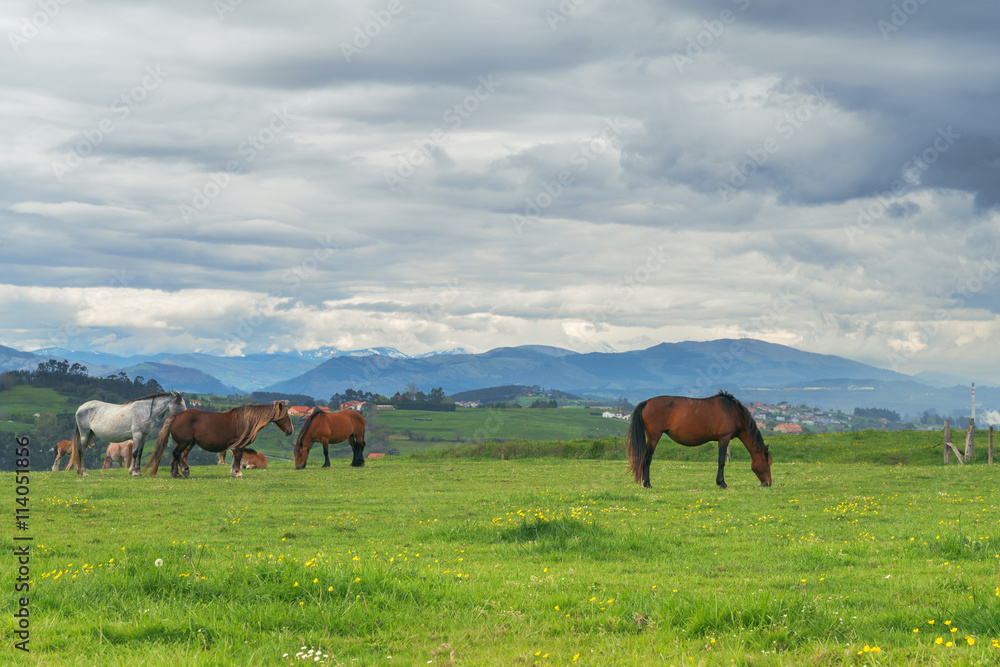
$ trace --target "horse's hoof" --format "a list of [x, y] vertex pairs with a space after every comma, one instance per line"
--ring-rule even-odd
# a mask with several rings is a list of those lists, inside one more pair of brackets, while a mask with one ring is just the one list
[[650, 485], [652, 484], [645, 484], [644, 483], [643, 488], [650, 489], [654, 488]]
[[237, 472], [230, 475], [234, 478], [243, 478], [243, 474], [241, 472]]
[[84, 472], [81, 472], [81, 476], [84, 477], [90, 476], [89, 475], [86, 471], [82, 471]]
[[330, 467], [330, 463], [328, 462], [326, 463], [325, 463], [320, 467], [325, 468], [326, 468]]
[[724, 490], [728, 488], [728, 485], [724, 483], [720, 483], [718, 484], [719, 488]]
[[135, 470], [130, 470], [130, 475], [134, 477], [142, 476], [141, 475], [141, 473], [139, 471]]

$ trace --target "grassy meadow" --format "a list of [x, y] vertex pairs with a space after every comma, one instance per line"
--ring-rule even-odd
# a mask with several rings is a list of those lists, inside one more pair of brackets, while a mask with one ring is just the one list
[[[486, 447], [478, 457], [383, 457], [355, 470], [341, 459], [321, 470], [314, 448], [312, 464], [302, 472], [281, 461], [232, 481], [225, 467], [193, 467], [191, 479], [129, 478], [124, 470], [31, 474], [31, 653], [13, 649], [15, 596], [9, 574], [1, 605], [6, 632], [0, 662], [33, 665], [456, 665], [974, 665], [1000, 662], [1000, 466], [942, 464], [930, 434], [894, 433], [772, 438], [774, 487], [760, 489], [740, 446], [727, 470], [728, 491], [715, 488], [712, 445], [692, 450], [661, 444], [652, 467], [652, 492], [634, 485], [621, 460], [495, 457]], [[12, 531], [3, 531], [3, 572], [12, 572]], [[14, 475], [8, 476], [8, 517], [13, 516]]]

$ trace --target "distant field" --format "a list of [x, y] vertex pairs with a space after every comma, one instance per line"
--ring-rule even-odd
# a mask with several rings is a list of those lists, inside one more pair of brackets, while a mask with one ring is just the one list
[[458, 408], [453, 412], [431, 412], [407, 410], [386, 411], [378, 413], [377, 419], [395, 432], [394, 440], [407, 439], [406, 432], [420, 433], [425, 439], [437, 438], [444, 441], [461, 442], [472, 440], [507, 439], [522, 439], [527, 438], [549, 440], [622, 435], [628, 424], [621, 420], [601, 418], [598, 410], [581, 408], [519, 409]]

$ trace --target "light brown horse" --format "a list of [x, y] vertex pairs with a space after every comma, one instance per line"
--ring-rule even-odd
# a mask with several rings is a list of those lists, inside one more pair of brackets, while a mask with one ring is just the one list
[[68, 470], [74, 466], [72, 458], [72, 442], [69, 440], [60, 440], [53, 448], [55, 455], [55, 460], [51, 471], [58, 471], [59, 469], [60, 462], [64, 456], [69, 456], [68, 461], [64, 470]]
[[[241, 469], [263, 469], [267, 467], [267, 460], [266, 456], [250, 448], [245, 448], [243, 458], [241, 464]], [[226, 458], [227, 450], [219, 453], [218, 465], [227, 465]]]
[[102, 469], [111, 469], [114, 462], [118, 462], [121, 467], [132, 467], [132, 456], [133, 440], [129, 440], [121, 442], [115, 443], [110, 443], [106, 451], [106, 456], [102, 464]]
[[760, 486], [770, 486], [772, 457], [750, 412], [731, 394], [721, 390], [716, 396], [700, 399], [671, 396], [660, 396], [638, 403], [632, 415], [631, 424], [625, 438], [629, 464], [637, 483], [641, 482], [645, 488], [651, 488], [649, 473], [651, 459], [660, 437], [664, 434], [679, 444], [690, 447], [699, 446], [710, 441], [717, 441], [719, 446], [718, 469], [716, 483], [723, 489], [727, 488], [723, 474], [727, 450], [730, 441], [734, 436], [741, 440], [751, 454], [751, 468], [760, 481]]
[[317, 409], [303, 424], [293, 450], [296, 470], [305, 469], [313, 442], [320, 442], [323, 446], [325, 461], [322, 467], [330, 467], [329, 444], [349, 441], [353, 452], [352, 467], [364, 467], [363, 451], [365, 447], [364, 435], [366, 425], [364, 417], [355, 410], [346, 409], [333, 413], [327, 413]]
[[253, 442], [260, 430], [270, 423], [274, 423], [287, 435], [291, 435], [293, 429], [286, 404], [276, 401], [271, 405], [249, 405], [237, 407], [223, 413], [215, 413], [192, 409], [168, 417], [160, 431], [150, 461], [142, 470], [152, 468], [150, 476], [156, 475], [161, 458], [171, 437], [177, 445], [172, 453], [171, 477], [189, 477], [190, 473], [186, 455], [196, 444], [207, 451], [214, 453], [229, 451], [233, 452], [232, 477], [242, 477], [241, 462], [245, 448]]

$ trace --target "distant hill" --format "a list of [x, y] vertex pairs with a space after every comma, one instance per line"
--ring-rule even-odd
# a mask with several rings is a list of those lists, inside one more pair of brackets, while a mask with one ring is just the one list
[[225, 385], [217, 379], [199, 370], [174, 365], [155, 362], [144, 362], [124, 369], [128, 376], [133, 379], [137, 376], [143, 376], [146, 380], [155, 379], [163, 388], [189, 392], [222, 395], [222, 396], [240, 393], [236, 388]]
[[482, 354], [446, 355], [415, 359], [334, 357], [300, 376], [272, 385], [269, 390], [299, 392], [323, 398], [351, 387], [390, 395], [412, 381], [420, 387], [440, 386], [452, 394], [490, 386], [517, 385], [556, 387], [572, 393], [636, 398], [665, 393], [709, 395], [721, 387], [776, 387], [828, 378], [892, 381], [913, 380], [909, 376], [829, 355], [813, 354], [785, 346], [747, 339], [700, 342], [666, 343], [640, 351], [581, 354], [558, 348], [531, 346], [497, 348]]

